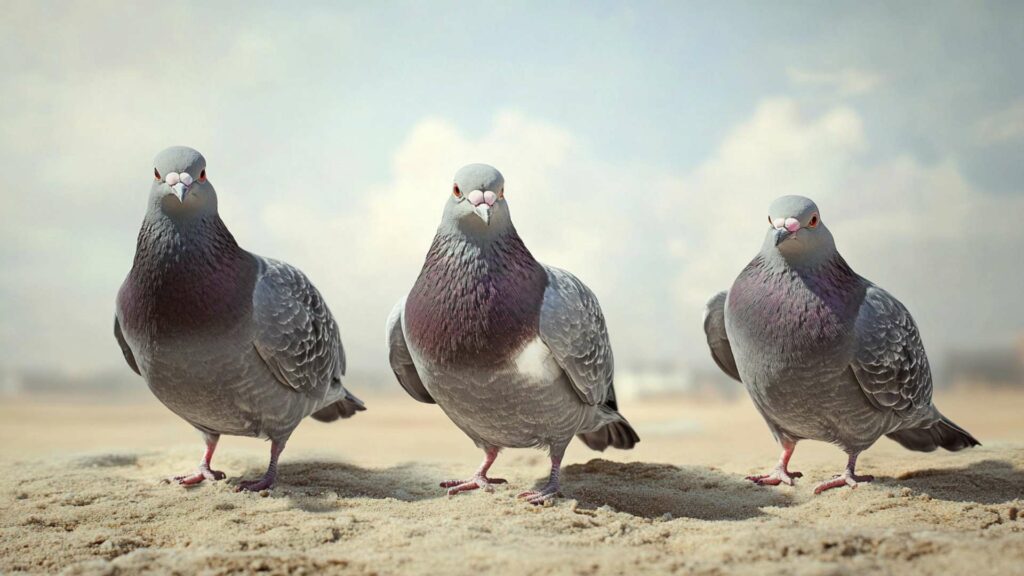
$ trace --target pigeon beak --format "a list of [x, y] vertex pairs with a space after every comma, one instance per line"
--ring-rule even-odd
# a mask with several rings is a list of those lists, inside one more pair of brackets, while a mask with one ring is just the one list
[[777, 246], [788, 238], [794, 234], [785, 228], [776, 228], [774, 231], [774, 242], [775, 246]]
[[474, 207], [474, 212], [484, 221], [485, 225], [489, 225], [490, 211], [491, 207], [485, 202], [481, 202], [480, 204]]
[[180, 202], [184, 203], [184, 199], [188, 191], [189, 187], [182, 182], [179, 182], [171, 187], [171, 189]]

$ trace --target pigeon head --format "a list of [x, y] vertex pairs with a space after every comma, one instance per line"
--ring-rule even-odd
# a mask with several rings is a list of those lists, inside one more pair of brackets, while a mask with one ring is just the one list
[[769, 226], [764, 246], [765, 251], [777, 253], [792, 264], [811, 264], [829, 259], [835, 251], [833, 238], [822, 220], [819, 210], [815, 203], [808, 198], [794, 195], [787, 195], [774, 200], [769, 209], [768, 218]]
[[511, 223], [509, 211], [504, 198], [504, 179], [500, 172], [493, 167], [485, 164], [470, 164], [460, 169], [455, 176], [450, 199], [445, 208], [444, 222], [471, 236], [487, 236], [496, 232], [504, 231]]
[[198, 214], [217, 213], [217, 198], [214, 188], [207, 178], [205, 158], [197, 151], [191, 148], [182, 146], [174, 146], [161, 151], [154, 160], [153, 176], [154, 180], [151, 189], [150, 198], [152, 207], [171, 217], [179, 217]]

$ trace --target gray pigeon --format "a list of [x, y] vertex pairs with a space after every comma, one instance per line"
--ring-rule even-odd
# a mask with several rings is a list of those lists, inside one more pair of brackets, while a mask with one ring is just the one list
[[184, 486], [225, 477], [209, 465], [221, 433], [271, 439], [270, 467], [260, 480], [240, 483], [239, 490], [259, 491], [274, 486], [278, 458], [294, 428], [308, 415], [325, 422], [348, 417], [364, 409], [363, 403], [347, 392], [340, 381], [345, 371], [345, 358], [337, 325], [320, 294], [302, 272], [286, 264], [249, 253], [239, 247], [218, 214], [216, 193], [206, 174], [206, 161], [200, 153], [187, 147], [171, 147], [157, 155], [146, 213], [139, 235], [134, 263], [117, 296], [114, 332], [130, 368], [144, 377], [151, 391], [164, 405], [203, 433], [207, 447], [197, 472], [173, 478]]
[[788, 463], [798, 440], [811, 439], [837, 444], [849, 455], [845, 472], [817, 486], [815, 492], [872, 480], [871, 476], [858, 476], [854, 471], [858, 455], [884, 434], [910, 450], [931, 451], [939, 447], [954, 451], [980, 444], [976, 439], [942, 415], [932, 403], [932, 381], [927, 357], [914, 319], [896, 298], [855, 273], [838, 252], [814, 202], [801, 196], [783, 196], [772, 203], [769, 213], [769, 228], [761, 251], [738, 276], [730, 290], [716, 295], [708, 303], [703, 324], [712, 356], [723, 371], [743, 383], [783, 450], [780, 461], [771, 473], [747, 478], [760, 485], [791, 484], [801, 474], [789, 471]]
[[630, 450], [640, 438], [617, 409], [613, 384], [613, 357], [603, 316], [595, 295], [571, 273], [537, 263], [515, 230], [504, 195], [504, 177], [490, 165], [474, 164], [459, 169], [438, 230], [413, 290], [394, 307], [386, 326], [390, 363], [402, 387], [417, 401], [438, 404], [451, 420], [486, 453], [481, 466], [470, 479], [441, 482], [449, 495], [506, 482], [486, 475], [501, 448], [547, 448], [552, 464], [549, 481], [543, 488], [518, 495], [536, 505], [558, 495], [561, 458], [575, 434], [590, 448], [601, 451], [610, 446]]

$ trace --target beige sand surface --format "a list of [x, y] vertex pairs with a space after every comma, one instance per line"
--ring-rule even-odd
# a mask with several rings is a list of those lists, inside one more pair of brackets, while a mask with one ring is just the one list
[[981, 390], [937, 397], [944, 412], [979, 437], [986, 446], [961, 453], [913, 454], [885, 439], [861, 458], [861, 473], [877, 475], [876, 483], [812, 496], [813, 483], [840, 470], [845, 458], [835, 447], [801, 443], [792, 464], [806, 475], [796, 487], [758, 488], [741, 479], [773, 464], [778, 455], [766, 428], [746, 399], [732, 403], [669, 397], [625, 404], [623, 409], [641, 434], [643, 442], [632, 452], [593, 453], [577, 442], [570, 448], [564, 473], [564, 497], [550, 507], [534, 508], [515, 500], [515, 493], [543, 483], [547, 464], [541, 452], [521, 450], [504, 452], [492, 472], [511, 481], [505, 489], [446, 498], [436, 484], [439, 479], [466, 476], [480, 460], [477, 450], [434, 408], [400, 396], [367, 397], [370, 410], [349, 421], [328, 425], [310, 421], [299, 427], [283, 456], [278, 488], [264, 496], [232, 492], [239, 478], [262, 474], [268, 445], [254, 439], [224, 438], [214, 462], [229, 480], [188, 489], [159, 483], [161, 477], [190, 470], [201, 453], [199, 435], [148, 397], [112, 405], [100, 399], [0, 400], [0, 573], [231, 573], [600, 574], [638, 573], [779, 574], [913, 573], [1022, 574], [1024, 563], [1024, 394]]

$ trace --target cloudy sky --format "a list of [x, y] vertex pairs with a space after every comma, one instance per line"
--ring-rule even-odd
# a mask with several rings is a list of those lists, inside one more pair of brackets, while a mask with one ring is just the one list
[[0, 191], [0, 367], [44, 367], [81, 372], [107, 369], [124, 363], [111, 333], [114, 296], [131, 263], [156, 151], [177, 143], [202, 150], [226, 221], [243, 247], [299, 265], [317, 283], [338, 318], [353, 370], [387, 370], [382, 327], [390, 308], [415, 280], [458, 167], [484, 161], [503, 170], [513, 219], [538, 259], [572, 270], [596, 291], [605, 309], [620, 365], [675, 359], [710, 367], [700, 323], [704, 300], [729, 284], [760, 246], [769, 202], [780, 194], [814, 197], [851, 266], [900, 297], [915, 314], [934, 357], [954, 348], [1008, 344], [1024, 331], [1024, 259], [1024, 5], [1017, 3], [701, 3], [446, 3], [326, 2], [297, 9], [289, 3], [60, 3], [6, 2], [0, 26], [0, 164], [5, 182]]

